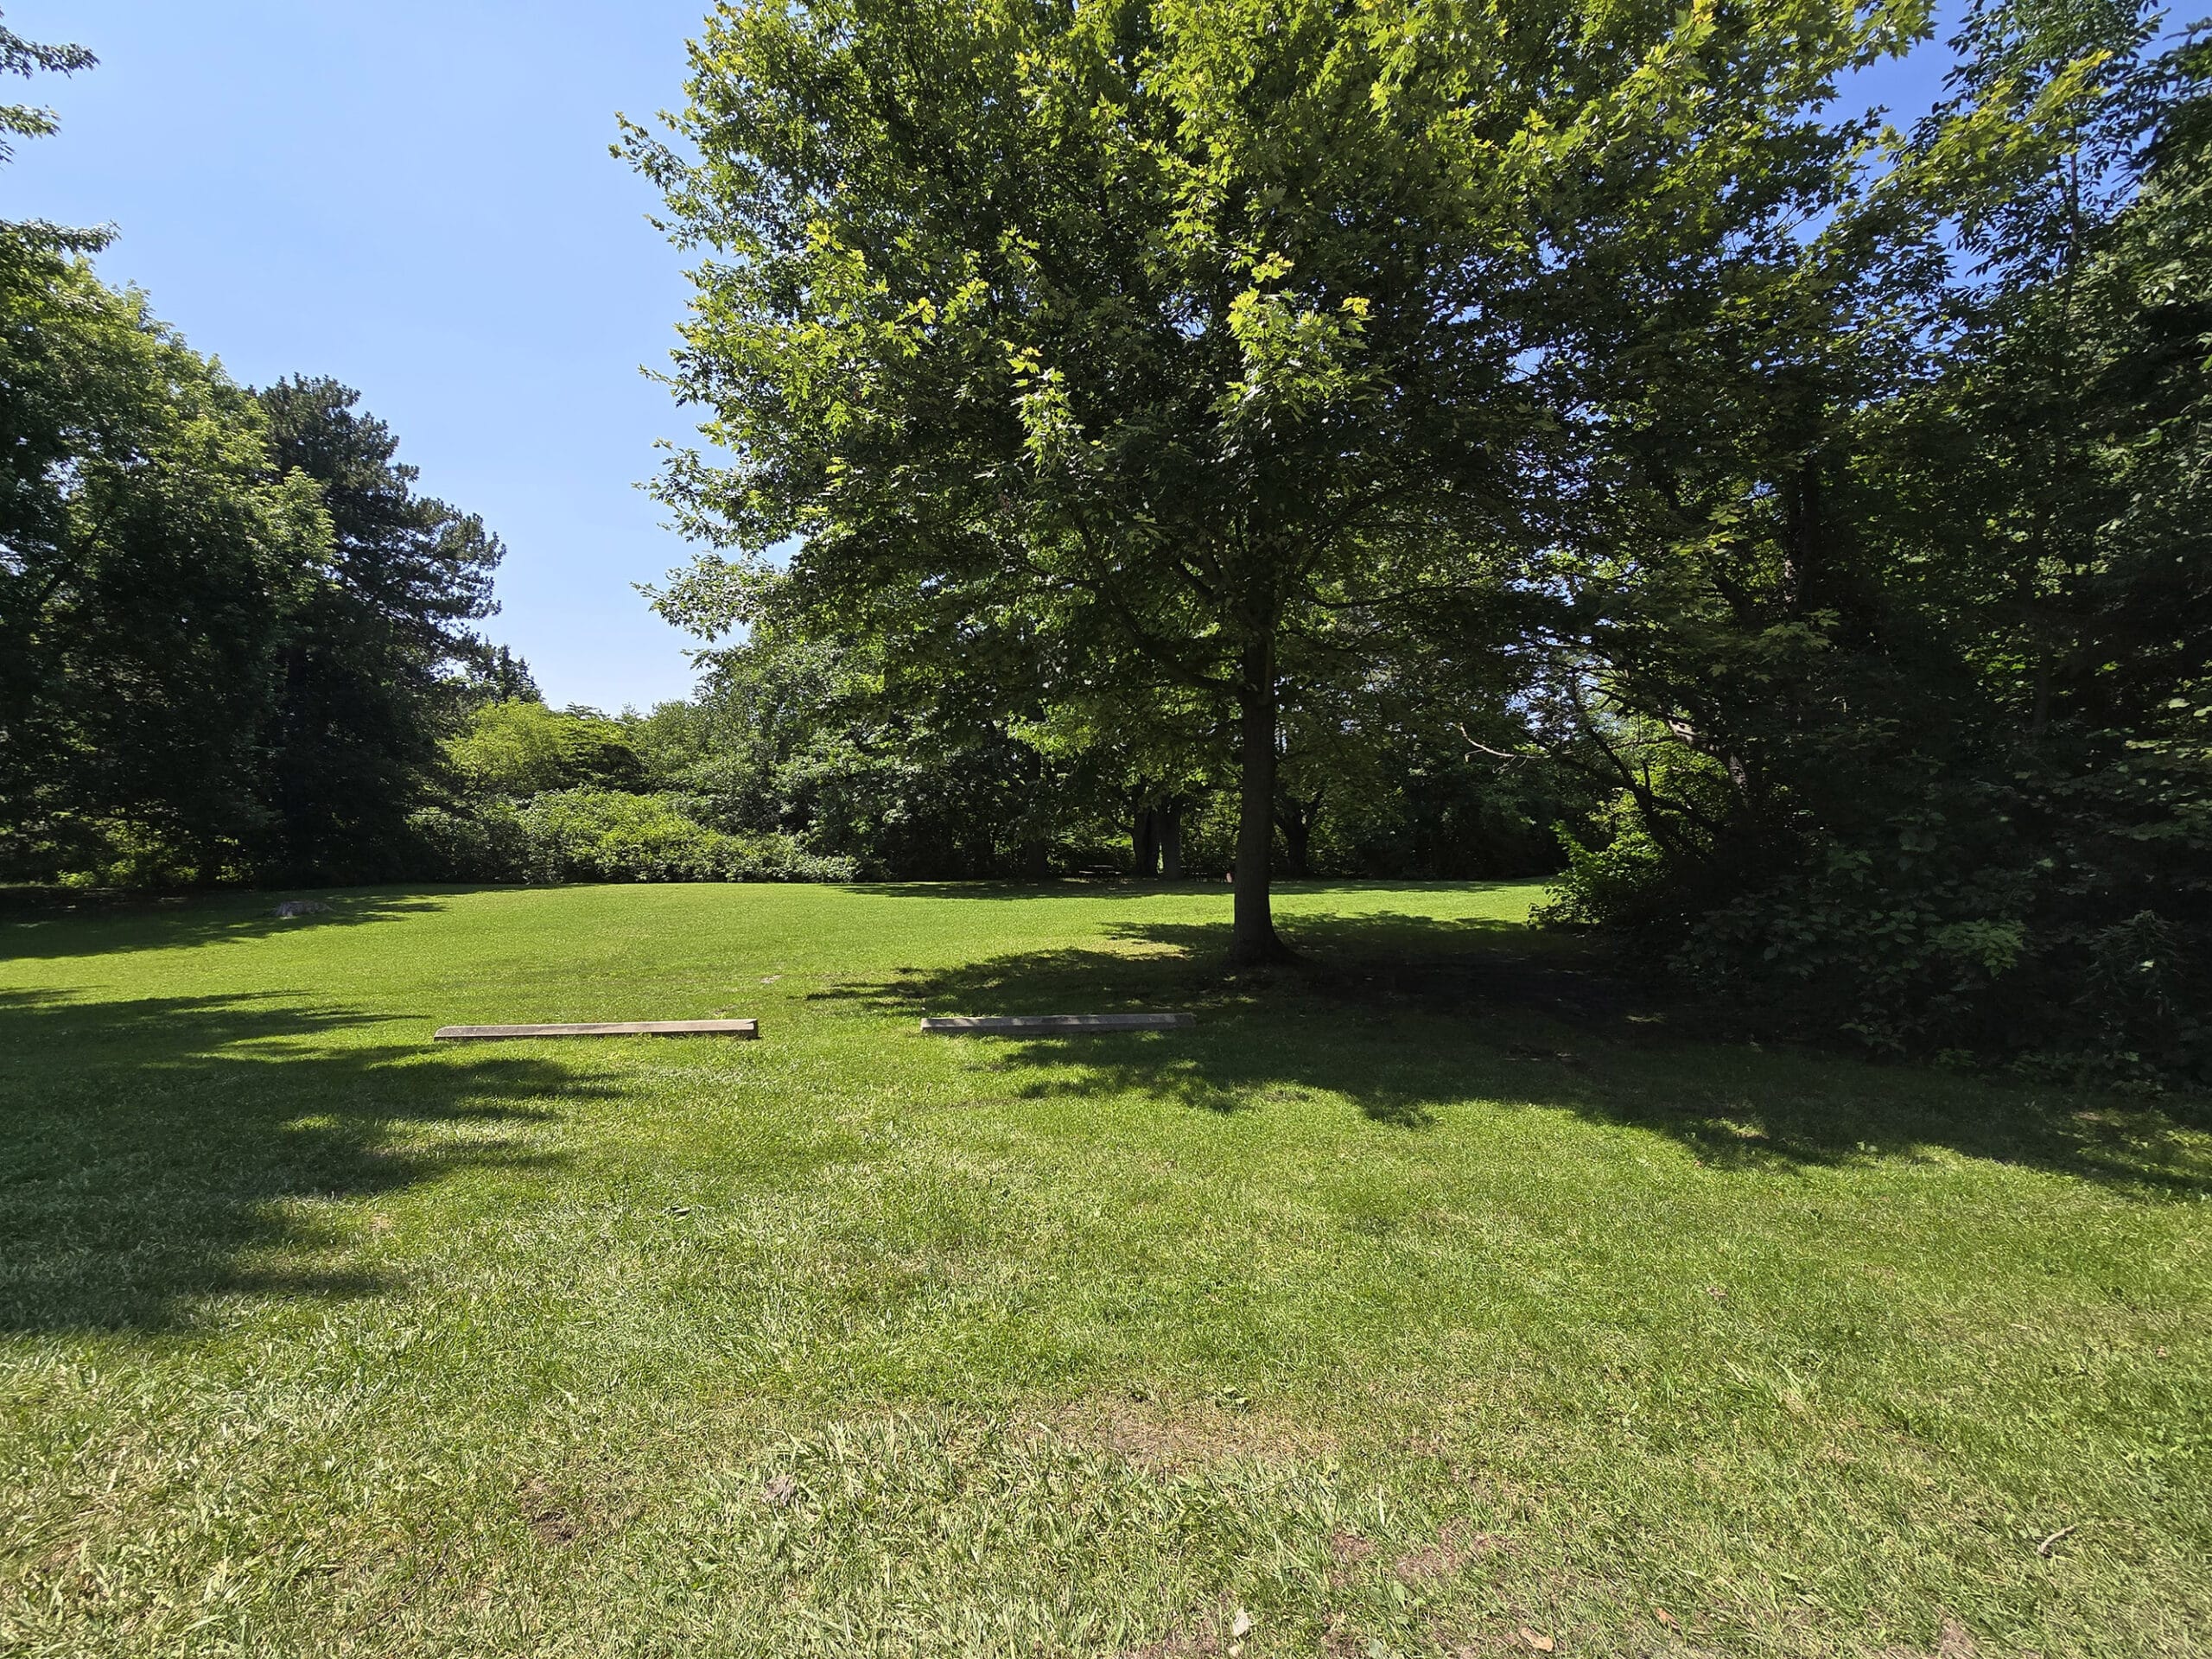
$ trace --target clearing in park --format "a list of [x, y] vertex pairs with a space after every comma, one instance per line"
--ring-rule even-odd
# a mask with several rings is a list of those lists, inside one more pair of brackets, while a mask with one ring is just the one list
[[[2178, 1106], [1729, 1044], [1579, 969], [1572, 947], [1527, 929], [1528, 887], [1295, 884], [1280, 906], [1303, 966], [1224, 980], [1222, 890], [702, 887], [340, 893], [325, 913], [276, 920], [262, 896], [0, 915], [0, 1649], [11, 1655], [1241, 1654], [2189, 1655], [2212, 1627], [2212, 1139]], [[760, 1019], [762, 1038], [434, 1044], [441, 1023]], [[1192, 1011], [1188, 1028], [932, 1039], [919, 1015]]]

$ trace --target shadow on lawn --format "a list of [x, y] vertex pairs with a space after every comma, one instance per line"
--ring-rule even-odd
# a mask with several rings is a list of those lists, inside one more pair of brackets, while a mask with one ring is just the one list
[[[1233, 898], [1234, 887], [1217, 876], [1145, 880], [1122, 875], [1038, 880], [917, 881], [856, 884], [853, 890], [875, 896], [936, 899], [1001, 900], [1050, 899], [1154, 899], [1166, 896], [1218, 899], [1226, 906]], [[1324, 879], [1277, 880], [1271, 883], [1271, 890], [1277, 898], [1340, 893], [1468, 893], [1528, 887], [1530, 879], [1455, 881], [1413, 880]]]
[[2057, 1172], [2158, 1198], [2212, 1193], [2212, 1156], [2191, 1124], [2139, 1103], [2021, 1086], [1805, 1050], [1768, 1049], [1697, 1035], [1694, 1012], [1600, 970], [1568, 941], [1548, 944], [1516, 925], [1388, 915], [1303, 919], [1295, 936], [1306, 957], [1290, 968], [1223, 974], [1226, 925], [1116, 924], [1102, 946], [1016, 954], [820, 995], [861, 996], [899, 1014], [1003, 1014], [1189, 1009], [1200, 1016], [1192, 1031], [1041, 1039], [930, 1039], [976, 1043], [997, 1067], [1033, 1071], [1010, 1090], [1018, 1098], [1139, 1093], [1213, 1111], [1254, 1110], [1308, 1090], [1344, 1097], [1375, 1122], [1417, 1131], [1449, 1107], [1480, 1099], [1553, 1109], [1668, 1136], [1717, 1173], [1783, 1174], [1798, 1168], [1948, 1149], [1964, 1155]]
[[385, 1277], [349, 1263], [350, 1242], [332, 1226], [289, 1208], [294, 1201], [360, 1199], [393, 1192], [461, 1168], [543, 1165], [502, 1130], [549, 1116], [524, 1102], [557, 1091], [571, 1098], [588, 1090], [557, 1064], [506, 1057], [427, 1058], [416, 1045], [332, 1048], [317, 1040], [379, 1018], [331, 1007], [284, 1007], [216, 997], [86, 1003], [0, 994], [0, 1332], [189, 1328], [195, 1299], [239, 1294], [262, 1298], [347, 1297], [388, 1289]]
[[[0, 957], [54, 959], [247, 940], [304, 930], [322, 931], [379, 923], [442, 909], [442, 899], [461, 893], [493, 889], [454, 887], [404, 891], [369, 890], [197, 893], [164, 896], [130, 893], [80, 894], [46, 889], [15, 889], [0, 896]], [[326, 906], [320, 912], [280, 918], [273, 910], [289, 899]]]

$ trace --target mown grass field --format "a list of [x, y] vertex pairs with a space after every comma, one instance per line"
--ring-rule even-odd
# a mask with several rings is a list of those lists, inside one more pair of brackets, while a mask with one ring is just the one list
[[[2191, 1655], [2212, 1641], [2212, 1141], [2187, 1110], [1699, 1039], [1629, 993], [1591, 990], [1523, 920], [1532, 888], [1316, 884], [1281, 906], [1307, 969], [1223, 980], [1227, 890], [679, 887], [337, 893], [329, 915], [276, 921], [270, 895], [0, 916], [0, 1651], [10, 1655]], [[432, 1046], [439, 1023], [759, 1014], [765, 1038]], [[916, 1014], [1179, 1007], [1201, 1015], [1194, 1031], [1036, 1041], [920, 1037]]]

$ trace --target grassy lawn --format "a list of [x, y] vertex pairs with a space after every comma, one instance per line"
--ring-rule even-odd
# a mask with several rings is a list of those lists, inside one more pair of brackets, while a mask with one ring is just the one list
[[[2212, 1648], [2212, 1135], [2143, 1105], [1697, 1039], [1626, 995], [1592, 990], [1522, 924], [1529, 887], [1313, 884], [1286, 894], [1285, 931], [1317, 965], [1268, 979], [1218, 977], [1227, 890], [682, 887], [337, 893], [330, 914], [278, 922], [265, 896], [0, 918], [0, 1652], [13, 1655], [1281, 1655], [1593, 1654], [2178, 1655]], [[759, 1014], [765, 1037], [432, 1047], [439, 1023]], [[1196, 1030], [1038, 1041], [922, 1038], [917, 1014], [1193, 1007]]]

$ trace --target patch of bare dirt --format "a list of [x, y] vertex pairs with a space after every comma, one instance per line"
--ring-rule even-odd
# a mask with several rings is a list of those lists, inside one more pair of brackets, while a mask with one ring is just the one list
[[540, 1542], [552, 1548], [564, 1548], [575, 1542], [584, 1531], [580, 1520], [571, 1510], [565, 1498], [542, 1478], [534, 1477], [522, 1483], [518, 1492], [518, 1502], [527, 1525]]
[[1125, 1650], [1122, 1659], [1196, 1659], [1199, 1656], [1210, 1656], [1223, 1653], [1223, 1645], [1217, 1638], [1211, 1636], [1190, 1636], [1178, 1633]]
[[1371, 1558], [1377, 1552], [1377, 1546], [1371, 1541], [1349, 1529], [1339, 1529], [1330, 1534], [1329, 1543], [1332, 1556], [1338, 1563], [1356, 1567]]
[[1101, 1448], [1147, 1468], [1172, 1470], [1233, 1461], [1277, 1462], [1326, 1455], [1333, 1447], [1333, 1439], [1312, 1426], [1255, 1408], [1236, 1408], [1206, 1400], [1131, 1399], [1109, 1397], [1077, 1402], [1052, 1412], [1045, 1421], [1054, 1432]]
[[[1485, 1554], [1506, 1548], [1503, 1540], [1488, 1533], [1467, 1531], [1454, 1523], [1446, 1525], [1434, 1540], [1400, 1553], [1388, 1564], [1390, 1574], [1411, 1588], [1451, 1578]], [[1341, 1586], [1350, 1582], [1357, 1572], [1378, 1555], [1380, 1546], [1354, 1529], [1342, 1527], [1331, 1534], [1328, 1542], [1333, 1566], [1328, 1576], [1332, 1585]]]
[[76, 1540], [55, 1542], [22, 1571], [22, 1586], [60, 1604], [65, 1602], [86, 1606], [110, 1599], [112, 1593], [90, 1564], [90, 1546]]
[[1446, 1526], [1436, 1540], [1399, 1556], [1392, 1564], [1392, 1574], [1410, 1586], [1432, 1582], [1455, 1575], [1473, 1561], [1503, 1547], [1499, 1540], [1489, 1534], [1478, 1532], [1462, 1534], [1456, 1526]]
[[1884, 1651], [1878, 1659], [1979, 1659], [1979, 1649], [1970, 1631], [1956, 1618], [1947, 1616], [1942, 1622], [1931, 1654], [1911, 1649], [1891, 1649]]

